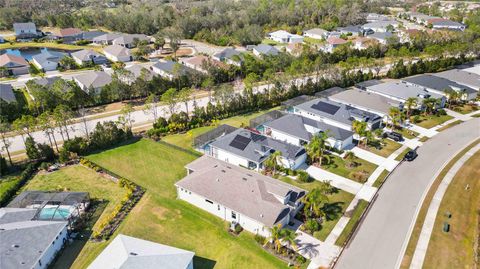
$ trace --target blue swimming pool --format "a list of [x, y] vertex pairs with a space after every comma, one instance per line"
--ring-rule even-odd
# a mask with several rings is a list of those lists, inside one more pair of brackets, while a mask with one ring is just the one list
[[39, 219], [40, 219], [48, 220], [46, 219], [62, 220], [68, 218], [70, 215], [71, 214], [69, 209], [67, 208], [61, 208], [51, 207], [49, 208], [44, 208], [40, 211], [39, 215]]

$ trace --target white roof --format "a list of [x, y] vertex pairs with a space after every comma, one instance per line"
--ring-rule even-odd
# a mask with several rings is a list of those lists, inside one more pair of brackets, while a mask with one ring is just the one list
[[277, 30], [279, 31], [272, 32], [268, 35], [273, 36], [275, 36], [281, 38], [289, 38], [294, 37], [301, 38], [303, 37], [295, 34], [292, 34], [284, 30]]
[[182, 269], [187, 268], [192, 261], [195, 254], [196, 253], [160, 244], [124, 235], [120, 233], [100, 254], [90, 265], [87, 269], [155, 269], [159, 268], [166, 269]]

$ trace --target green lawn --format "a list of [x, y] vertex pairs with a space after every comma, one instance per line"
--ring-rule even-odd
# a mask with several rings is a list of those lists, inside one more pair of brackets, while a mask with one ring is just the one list
[[426, 142], [429, 138], [430, 137], [424, 136], [420, 138], [419, 141], [422, 142]]
[[335, 242], [335, 244], [339, 246], [343, 246], [347, 241], [348, 240], [350, 235], [354, 230], [354, 229], [359, 221], [361, 216], [367, 207], [368, 206], [368, 202], [364, 200], [359, 200], [358, 204], [357, 205], [354, 210], [351, 218], [342, 232]]
[[193, 150], [192, 146], [194, 138], [215, 128], [219, 125], [223, 124], [227, 124], [236, 127], [241, 127], [248, 126], [250, 120], [269, 111], [273, 110], [278, 109], [278, 107], [271, 109], [253, 113], [246, 114], [225, 119], [220, 121], [215, 125], [202, 127], [193, 129], [183, 134], [175, 134], [166, 136], [161, 139], [166, 142], [186, 149]]
[[314, 44], [325, 44], [326, 42], [322, 39], [323, 40], [316, 39], [309, 37], [304, 37], [304, 41], [305, 43]]
[[[194, 262], [196, 268], [230, 268], [288, 268], [285, 263], [263, 250], [261, 246], [255, 242], [253, 235], [247, 232], [242, 232], [240, 236], [234, 237], [225, 230], [225, 222], [198, 208], [176, 198], [174, 183], [187, 174], [183, 166], [196, 158], [196, 156], [161, 143], [156, 143], [150, 140], [140, 140], [140, 141], [86, 157], [90, 160], [146, 188], [146, 194], [135, 207], [119, 228], [118, 232], [129, 235], [189, 250], [195, 251], [196, 255]], [[105, 243], [97, 244], [92, 243], [88, 252], [83, 252], [75, 262], [72, 268], [85, 268], [105, 246]]]
[[438, 132], [439, 130], [439, 132], [447, 129], [462, 123], [464, 121], [460, 120], [455, 120], [457, 121], [454, 121], [442, 127], [437, 129]]
[[418, 136], [420, 134], [416, 132], [408, 129], [407, 128], [403, 128], [400, 130], [395, 130], [395, 132], [397, 132], [401, 134], [402, 134], [402, 136], [408, 139], [412, 139]]
[[402, 145], [390, 139], [381, 139], [379, 143], [379, 148], [377, 148], [373, 146], [369, 146], [366, 150], [383, 157], [387, 157], [389, 156], [398, 149], [402, 146]]
[[412, 149], [409, 148], [407, 148], [395, 158], [396, 161], [400, 161], [403, 160], [403, 159], [407, 153]]
[[377, 179], [376, 180], [372, 186], [377, 188], [380, 187], [380, 186], [385, 180], [389, 173], [389, 171], [385, 169], [384, 169]]
[[349, 179], [362, 183], [364, 183], [377, 167], [377, 165], [356, 157], [354, 162], [358, 163], [356, 167], [348, 167], [346, 161], [340, 157], [335, 155], [330, 155], [332, 161], [328, 164], [323, 164], [322, 168], [328, 171]]
[[[64, 252], [52, 267], [56, 269], [67, 268], [74, 262], [76, 256], [82, 257], [95, 255], [99, 253], [98, 248], [99, 245], [106, 246], [106, 242], [100, 243], [94, 243], [86, 240], [94, 229], [102, 222], [102, 219], [107, 218], [125, 195], [126, 191], [118, 185], [110, 180], [100, 176], [91, 170], [80, 165], [76, 165], [63, 168], [57, 171], [48, 174], [41, 172], [38, 174], [24, 186], [23, 190], [67, 191], [84, 191], [89, 192], [90, 197], [97, 200], [102, 199], [104, 200], [96, 211], [92, 221], [82, 233], [83, 239], [79, 238], [65, 248]], [[88, 265], [84, 263], [84, 268]]]
[[[326, 207], [327, 211], [331, 213], [327, 215], [327, 220], [323, 223], [320, 231], [316, 234], [318, 239], [324, 241], [328, 236], [333, 229], [340, 218], [344, 214], [346, 209], [353, 199], [354, 195], [348, 192], [338, 189], [336, 189], [334, 193], [328, 196], [329, 201]], [[288, 177], [279, 177], [279, 179], [287, 183], [309, 191], [316, 187], [320, 187], [322, 183], [318, 181], [314, 181], [309, 183], [302, 183]]]
[[443, 123], [453, 118], [452, 116], [448, 115], [437, 116], [435, 115], [425, 116], [421, 115], [418, 123], [416, 123], [416, 125], [429, 129], [433, 127]]
[[4, 175], [0, 181], [0, 201], [2, 201], [3, 200], [5, 195], [10, 192], [11, 189], [19, 182], [20, 178], [20, 173], [15, 173], [10, 175], [5, 176]]
[[270, 45], [273, 46], [278, 45], [282, 45], [286, 43], [282, 43], [266, 38], [264, 39], [263, 39], [261, 43], [264, 44]]
[[478, 113], [471, 116], [477, 118], [480, 117], [480, 113]]

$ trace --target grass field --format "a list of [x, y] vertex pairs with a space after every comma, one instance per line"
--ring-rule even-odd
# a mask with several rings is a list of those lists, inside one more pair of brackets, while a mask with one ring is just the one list
[[380, 143], [380, 148], [377, 149], [377, 148], [373, 146], [369, 146], [366, 150], [383, 157], [387, 157], [389, 156], [398, 149], [402, 146], [402, 145], [390, 139], [382, 139]]
[[278, 107], [268, 110], [246, 114], [225, 119], [218, 122], [218, 125], [207, 126], [193, 129], [183, 134], [175, 134], [166, 136], [161, 139], [166, 142], [186, 149], [193, 150], [192, 146], [194, 138], [215, 128], [219, 125], [223, 124], [227, 124], [235, 127], [239, 127], [248, 126], [250, 119], [254, 118], [267, 112], [273, 110], [278, 109]]
[[410, 130], [406, 128], [402, 128], [401, 130], [397, 130], [394, 132], [397, 132], [401, 134], [402, 134], [403, 137], [408, 139], [412, 139], [418, 136], [420, 134], [412, 130]]
[[368, 202], [364, 200], [359, 200], [359, 201], [354, 210], [350, 219], [342, 232], [335, 242], [335, 244], [339, 246], [343, 246], [347, 241], [350, 235], [353, 231], [359, 221], [361, 216], [367, 207], [368, 206]]
[[[328, 196], [329, 201], [327, 207], [326, 211], [331, 213], [327, 215], [326, 221], [322, 224], [322, 228], [318, 233], [317, 238], [324, 241], [333, 229], [340, 218], [344, 214], [346, 209], [353, 199], [355, 195], [342, 190], [336, 189], [334, 193]], [[302, 183], [292, 179], [288, 177], [279, 177], [279, 179], [287, 183], [309, 191], [316, 187], [320, 187], [322, 183], [318, 181], [314, 181], [309, 183]]]
[[412, 149], [409, 148], [407, 148], [394, 159], [397, 161], [402, 161], [406, 154]]
[[[132, 211], [119, 228], [119, 232], [129, 235], [189, 250], [195, 251], [197, 256], [194, 260], [195, 268], [268, 268], [287, 268], [286, 264], [268, 253], [255, 241], [252, 234], [245, 232], [235, 238], [226, 231], [226, 224], [220, 219], [185, 202], [176, 199], [176, 192], [174, 184], [186, 174], [184, 166], [197, 157], [185, 151], [181, 151], [164, 144], [158, 143], [148, 140], [141, 140], [131, 144], [88, 156], [88, 159], [144, 187], [147, 191], [145, 195]], [[91, 245], [90, 253], [83, 253], [76, 261], [73, 268], [85, 268], [105, 246], [105, 244]]]
[[442, 170], [431, 186], [424, 200], [419, 212], [411, 235], [401, 264], [400, 269], [405, 269], [409, 268], [414, 251], [417, 244], [421, 229], [425, 219], [429, 205], [433, 198], [434, 194], [439, 186], [442, 180], [455, 163], [459, 159], [467, 152], [477, 144], [480, 143], [480, 140], [477, 140], [471, 144], [464, 149], [451, 160]]
[[448, 115], [437, 116], [435, 115], [426, 116], [426, 117], [422, 115], [421, 117], [420, 115], [420, 122], [418, 123], [416, 123], [416, 125], [429, 129], [445, 122], [453, 118], [452, 116]]
[[389, 173], [389, 171], [385, 169], [384, 169], [377, 179], [376, 180], [372, 186], [377, 188], [380, 187], [380, 186], [385, 180]]
[[[98, 217], [97, 225], [101, 222], [103, 218], [108, 217], [124, 196], [126, 191], [114, 182], [100, 176], [91, 170], [79, 165], [76, 165], [63, 168], [55, 172], [46, 174], [44, 173], [37, 174], [22, 190], [66, 191], [80, 191], [89, 192], [90, 198], [95, 199], [102, 199], [106, 201], [99, 208], [95, 214], [94, 220]], [[71, 265], [80, 251], [79, 257], [83, 257], [87, 255], [98, 254], [97, 247], [98, 243], [88, 242], [86, 240], [90, 234], [91, 230], [96, 228], [95, 221], [82, 233], [84, 240], [75, 240], [73, 244], [69, 245], [64, 252], [52, 267], [56, 269], [67, 268]], [[100, 243], [101, 245], [106, 246], [106, 243]]]
[[438, 132], [439, 130], [439, 132], [447, 129], [462, 123], [464, 121], [460, 120], [455, 120], [457, 121], [454, 121], [442, 127], [437, 129]]
[[[478, 213], [480, 202], [480, 168], [480, 152], [476, 152], [464, 165], [458, 172], [449, 186], [441, 203], [435, 222], [424, 263], [424, 268], [475, 268], [475, 252], [477, 236], [480, 235], [479, 226], [479, 218]], [[443, 232], [443, 224], [446, 220], [451, 226], [450, 233]], [[450, 212], [452, 215], [451, 220], [444, 216], [445, 212]], [[465, 190], [467, 185], [469, 185], [469, 189]]]
[[359, 165], [352, 168], [346, 166], [346, 161], [340, 157], [335, 155], [330, 155], [331, 159], [331, 163], [322, 165], [322, 168], [328, 171], [349, 179], [362, 183], [364, 183], [377, 167], [378, 166], [365, 160], [359, 158], [355, 158], [355, 162]]
[[20, 173], [14, 173], [14, 174], [3, 176], [1, 180], [0, 181], [0, 201], [2, 201], [3, 200], [5, 195], [15, 186], [20, 179]]

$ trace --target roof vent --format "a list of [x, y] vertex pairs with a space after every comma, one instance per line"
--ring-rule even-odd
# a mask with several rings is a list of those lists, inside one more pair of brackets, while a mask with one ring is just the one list
[[220, 179], [218, 178], [215, 180], [218, 182], [220, 182]]
[[265, 216], [262, 214], [260, 214], [260, 217], [263, 218]]
[[133, 252], [128, 253], [132, 256], [137, 256], [138, 254], [134, 252]]
[[221, 172], [225, 173], [226, 171], [222, 169]]
[[12, 247], [15, 248], [19, 248], [19, 245], [17, 244], [13, 244]]
[[247, 178], [243, 177], [241, 178], [245, 181], [247, 181]]

